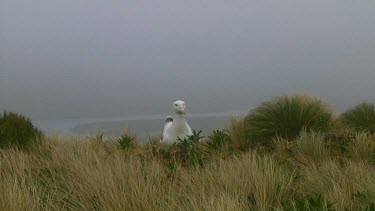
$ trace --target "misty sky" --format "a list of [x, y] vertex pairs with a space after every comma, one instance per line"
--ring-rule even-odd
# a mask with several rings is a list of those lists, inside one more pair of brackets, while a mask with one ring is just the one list
[[215, 112], [235, 110], [246, 110], [273, 96], [288, 93], [307, 93], [319, 96], [330, 103], [335, 110], [340, 111], [365, 100], [375, 101], [375, 1], [371, 0], [292, 0], [251, 0], [247, 1], [207, 0], [160, 0], [154, 1], [80, 0], [0, 0], [0, 109], [20, 112], [36, 119], [83, 117], [111, 117], [141, 114], [154, 114], [170, 112], [171, 103], [176, 99], [186, 100], [190, 113]]

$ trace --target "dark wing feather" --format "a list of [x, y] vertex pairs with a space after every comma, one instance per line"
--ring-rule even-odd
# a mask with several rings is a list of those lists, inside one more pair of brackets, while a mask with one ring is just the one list
[[170, 116], [168, 116], [165, 121], [166, 122], [161, 135], [161, 140], [163, 140], [163, 135], [165, 131], [166, 127], [167, 124], [173, 122], [173, 118]]

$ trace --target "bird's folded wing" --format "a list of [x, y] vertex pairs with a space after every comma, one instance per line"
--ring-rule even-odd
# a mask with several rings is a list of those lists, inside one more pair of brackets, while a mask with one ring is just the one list
[[194, 134], [193, 133], [192, 129], [191, 128], [187, 122], [186, 123], [186, 127], [189, 134], [190, 135]]
[[166, 136], [166, 132], [168, 128], [172, 125], [172, 122], [166, 122], [166, 123], [163, 129], [162, 134], [161, 140], [164, 140], [162, 139]]

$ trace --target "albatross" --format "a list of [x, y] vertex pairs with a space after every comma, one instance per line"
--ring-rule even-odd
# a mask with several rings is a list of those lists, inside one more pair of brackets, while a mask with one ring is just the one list
[[162, 137], [161, 142], [164, 143], [171, 144], [177, 142], [178, 137], [182, 139], [186, 138], [188, 135], [192, 135], [192, 130], [188, 123], [186, 122], [185, 117], [185, 113], [186, 105], [184, 101], [179, 100], [173, 103], [173, 107], [175, 114], [173, 118], [170, 116], [166, 117], [166, 122], [162, 133]]

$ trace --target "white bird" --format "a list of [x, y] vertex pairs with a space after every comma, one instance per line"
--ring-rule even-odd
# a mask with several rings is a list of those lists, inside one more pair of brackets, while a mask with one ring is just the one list
[[188, 123], [186, 122], [185, 117], [185, 112], [186, 106], [184, 101], [179, 100], [173, 103], [173, 108], [175, 112], [174, 118], [173, 119], [170, 115], [166, 118], [166, 122], [162, 133], [162, 137], [161, 142], [171, 144], [177, 142], [178, 137], [182, 139], [186, 138], [188, 135], [192, 135], [192, 130]]

